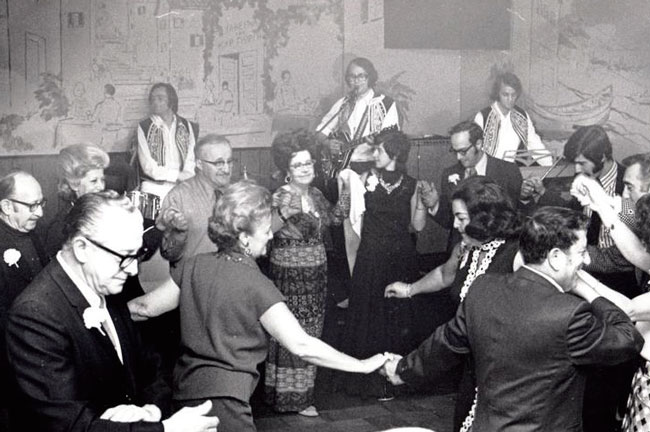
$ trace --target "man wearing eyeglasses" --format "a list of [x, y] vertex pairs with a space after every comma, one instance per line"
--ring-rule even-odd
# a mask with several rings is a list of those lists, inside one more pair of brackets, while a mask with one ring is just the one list
[[[195, 176], [176, 185], [168, 194], [163, 202], [156, 226], [164, 232], [161, 247], [161, 255], [171, 263], [173, 272], [181, 260], [203, 253], [216, 251], [216, 246], [207, 237], [207, 225], [215, 204], [223, 189], [230, 184], [232, 170], [234, 162], [231, 145], [225, 137], [213, 133], [200, 138], [195, 147], [196, 171]], [[129, 305], [134, 319], [142, 320], [157, 316], [176, 308], [180, 292], [177, 285], [170, 279], [159, 287], [145, 295], [133, 300]]]
[[43, 216], [43, 210], [45, 203], [40, 185], [34, 177], [24, 171], [16, 171], [4, 176], [0, 180], [0, 342], [0, 431], [7, 431], [7, 409], [9, 401], [7, 390], [9, 386], [6, 361], [5, 332], [7, 312], [13, 301], [42, 269], [46, 262], [46, 255], [40, 241], [34, 231], [39, 219]]
[[[469, 121], [464, 121], [452, 127], [449, 132], [451, 144], [450, 150], [456, 157], [458, 163], [444, 169], [442, 175], [440, 183], [440, 192], [439, 197], [434, 187], [424, 192], [423, 200], [427, 206], [429, 212], [439, 224], [448, 229], [452, 229], [453, 217], [450, 199], [458, 183], [462, 180], [471, 176], [480, 175], [489, 177], [501, 186], [514, 203], [518, 203], [522, 182], [522, 176], [518, 167], [513, 163], [492, 157], [485, 153], [483, 147], [483, 131], [476, 123]], [[450, 237], [450, 245], [454, 243], [453, 233]]]
[[217, 418], [204, 416], [211, 409], [208, 405], [182, 410], [166, 420], [161, 422], [163, 413], [168, 411], [170, 391], [160, 374], [158, 358], [143, 344], [130, 318], [127, 306], [119, 296], [126, 278], [138, 273], [137, 261], [142, 245], [142, 217], [128, 199], [112, 191], [87, 194], [79, 198], [66, 219], [66, 241], [56, 257], [16, 299], [9, 312], [7, 322], [7, 351], [14, 395], [10, 409], [12, 430], [19, 431], [201, 431], [216, 431]]

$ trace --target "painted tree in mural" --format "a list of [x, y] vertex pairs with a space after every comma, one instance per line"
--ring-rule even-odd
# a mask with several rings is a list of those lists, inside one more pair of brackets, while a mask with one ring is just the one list
[[408, 122], [408, 112], [410, 107], [409, 104], [412, 99], [412, 96], [416, 94], [416, 91], [410, 87], [400, 82], [400, 77], [407, 71], [402, 71], [392, 76], [388, 81], [378, 81], [375, 86], [378, 91], [391, 97], [396, 103], [397, 109], [402, 126]]
[[298, 5], [291, 5], [284, 9], [278, 9], [274, 10], [268, 7], [269, 0], [224, 0], [211, 2], [203, 15], [203, 27], [205, 35], [205, 45], [203, 53], [204, 61], [204, 77], [208, 77], [214, 68], [211, 57], [213, 51], [215, 38], [222, 33], [222, 28], [219, 23], [224, 11], [233, 8], [241, 8], [248, 6], [255, 9], [254, 18], [258, 23], [257, 30], [265, 42], [265, 52], [262, 78], [265, 96], [265, 112], [272, 112], [271, 99], [275, 92], [275, 85], [271, 76], [273, 70], [272, 61], [278, 54], [278, 49], [287, 46], [289, 39], [289, 28], [291, 24], [304, 24], [315, 25], [324, 14], [331, 15], [341, 31], [336, 37], [342, 41], [343, 9], [342, 0], [329, 0], [318, 2], [308, 2]]
[[66, 117], [70, 108], [70, 104], [61, 87], [60, 84], [62, 82], [61, 77], [51, 73], [42, 73], [43, 80], [38, 89], [34, 91], [35, 97], [39, 103], [40, 117], [46, 121], [56, 118]]

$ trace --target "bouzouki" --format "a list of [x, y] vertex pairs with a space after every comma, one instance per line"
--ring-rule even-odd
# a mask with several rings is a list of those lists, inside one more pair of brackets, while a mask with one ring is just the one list
[[328, 139], [336, 141], [341, 143], [341, 146], [337, 154], [331, 154], [331, 166], [328, 172], [329, 178], [335, 178], [341, 170], [348, 168], [354, 151], [360, 145], [373, 142], [374, 137], [383, 132], [390, 131], [396, 131], [400, 129], [397, 125], [393, 125], [356, 139], [350, 139], [348, 135], [344, 133], [336, 132], [330, 135]]

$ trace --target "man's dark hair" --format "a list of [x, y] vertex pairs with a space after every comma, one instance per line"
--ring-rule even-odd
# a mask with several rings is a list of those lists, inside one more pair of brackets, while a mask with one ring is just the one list
[[627, 168], [638, 164], [640, 167], [640, 171], [641, 179], [645, 186], [644, 191], [647, 191], [650, 186], [650, 153], [639, 153], [627, 157], [623, 159], [622, 164]]
[[469, 132], [469, 140], [472, 145], [476, 145], [478, 141], [483, 139], [483, 131], [481, 127], [474, 122], [468, 120], [459, 123], [450, 128], [448, 132], [449, 136], [459, 133], [464, 132]]
[[566, 252], [578, 239], [577, 231], [586, 231], [590, 219], [582, 213], [568, 208], [546, 206], [537, 210], [524, 224], [520, 238], [520, 251], [526, 264], [541, 264], [552, 249], [557, 248]]
[[168, 100], [168, 104], [172, 111], [176, 114], [178, 110], [178, 96], [176, 91], [172, 85], [167, 83], [160, 82], [153, 85], [150, 91], [149, 96], [149, 103], [151, 103], [152, 97], [154, 90], [160, 88], [164, 88], [167, 94]]
[[603, 158], [608, 159], [612, 159], [612, 146], [607, 134], [601, 126], [597, 125], [579, 127], [569, 138], [564, 147], [564, 156], [568, 161], [573, 162], [580, 155], [582, 155], [594, 164], [596, 173], [603, 169]]

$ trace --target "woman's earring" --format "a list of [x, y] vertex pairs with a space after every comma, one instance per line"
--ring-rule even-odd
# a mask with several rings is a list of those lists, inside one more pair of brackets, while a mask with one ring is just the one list
[[286, 174], [284, 181], [285, 179], [285, 183], [290, 183], [292, 179], [291, 175], [288, 172], [287, 175]]
[[249, 244], [247, 243], [242, 245], [244, 246], [244, 255], [248, 256], [250, 257], [252, 253], [249, 247]]

